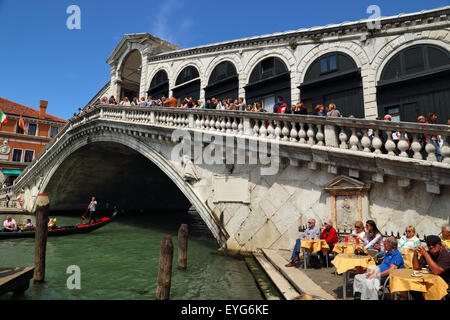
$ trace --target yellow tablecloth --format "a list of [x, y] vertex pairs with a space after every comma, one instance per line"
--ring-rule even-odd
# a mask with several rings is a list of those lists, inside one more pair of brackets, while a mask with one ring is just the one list
[[356, 248], [360, 248], [366, 251], [364, 244], [359, 244], [348, 242], [339, 242], [334, 246], [333, 251], [334, 252], [338, 254], [345, 253], [349, 253], [353, 254], [356, 249]]
[[330, 249], [328, 245], [324, 239], [316, 240], [303, 240], [302, 238], [301, 243], [301, 249], [306, 248], [309, 252], [313, 253], [317, 253], [316, 252], [322, 251], [323, 254], [326, 254], [329, 250]]
[[371, 266], [377, 265], [371, 256], [363, 256], [346, 253], [339, 254], [333, 259], [332, 263], [336, 268], [336, 272], [340, 274], [358, 267], [361, 268], [366, 269]]
[[393, 292], [418, 291], [423, 293], [424, 298], [427, 300], [440, 300], [447, 295], [447, 291], [448, 287], [447, 283], [439, 276], [432, 274], [425, 274], [421, 277], [415, 277], [411, 276], [414, 270], [410, 269], [399, 269], [393, 270], [390, 274], [390, 291]]

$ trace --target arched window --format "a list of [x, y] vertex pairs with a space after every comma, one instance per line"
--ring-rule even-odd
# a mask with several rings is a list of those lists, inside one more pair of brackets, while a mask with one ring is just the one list
[[279, 57], [268, 57], [257, 64], [252, 71], [249, 78], [249, 83], [244, 87], [246, 91], [246, 103], [250, 104], [254, 102], [261, 102], [266, 111], [271, 112], [276, 101], [276, 97], [281, 96], [284, 102], [289, 106], [291, 102], [291, 89], [290, 72], [284, 62]]
[[173, 96], [178, 99], [182, 99], [186, 97], [188, 98], [191, 97], [198, 100], [200, 96], [200, 82], [199, 73], [197, 69], [193, 66], [188, 66], [183, 69], [179, 74], [177, 78], [175, 83], [175, 87], [173, 90]]
[[337, 108], [343, 116], [352, 116], [360, 118], [364, 118], [364, 114], [363, 92], [361, 75], [356, 63], [350, 56], [342, 52], [331, 52], [318, 57], [307, 69], [303, 83], [299, 86], [301, 99], [306, 107], [309, 113], [315, 114], [315, 105], [322, 104], [327, 106], [331, 103], [335, 104]]
[[152, 97], [154, 99], [161, 99], [162, 96], [168, 97], [169, 89], [169, 84], [167, 72], [164, 70], [159, 70], [154, 76], [152, 79], [149, 90], [148, 91], [148, 95]]
[[122, 64], [120, 72], [122, 81], [121, 84], [121, 88], [120, 99], [127, 97], [131, 100], [139, 95], [140, 91], [141, 69], [141, 64], [142, 60], [140, 50], [133, 50], [126, 56]]
[[193, 66], [189, 66], [185, 68], [184, 68], [177, 77], [175, 85], [179, 85], [199, 77], [199, 73], [197, 69]]
[[448, 51], [442, 48], [432, 45], [415, 45], [401, 51], [391, 58], [382, 71], [380, 82], [392, 81], [404, 79], [417, 75], [438, 71], [441, 69], [450, 67], [450, 56]]
[[381, 73], [380, 81], [377, 84], [377, 98], [378, 112], [379, 116], [390, 114], [400, 121], [416, 122], [419, 115], [427, 116], [429, 112], [436, 112], [438, 117], [437, 123], [447, 123], [447, 119], [450, 115], [448, 104], [450, 100], [450, 52], [442, 47], [430, 44], [420, 44], [408, 47], [394, 55], [385, 65]]
[[207, 100], [212, 98], [223, 99], [227, 98], [236, 99], [238, 98], [238, 93], [239, 83], [238, 76], [235, 65], [229, 61], [223, 61], [216, 66], [209, 77], [208, 84], [209, 85], [204, 88], [205, 92], [205, 99]]

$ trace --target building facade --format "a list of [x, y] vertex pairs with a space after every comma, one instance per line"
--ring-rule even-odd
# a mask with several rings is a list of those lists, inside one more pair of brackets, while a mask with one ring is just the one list
[[450, 6], [416, 13], [381, 18], [375, 22], [371, 20], [362, 20], [241, 39], [185, 49], [181, 49], [149, 34], [126, 34], [107, 61], [111, 68], [111, 79], [90, 103], [103, 96], [126, 97], [130, 99], [151, 96], [155, 99], [165, 96], [175, 96], [178, 100], [189, 97], [205, 100], [211, 98], [245, 98], [246, 103], [261, 101], [267, 111], [271, 111], [277, 96], [282, 96], [286, 103], [303, 102], [311, 113], [315, 105], [334, 103], [343, 115], [372, 119], [391, 113], [394, 121], [416, 121], [417, 116], [433, 112], [438, 114], [438, 123], [446, 123], [450, 115], [448, 104], [450, 97]]
[[[52, 115], [46, 113], [47, 102], [40, 100], [40, 109], [38, 110], [29, 107], [0, 97], [0, 108], [7, 117], [7, 122], [1, 125], [0, 136], [2, 145], [0, 147], [0, 165], [1, 171], [0, 178], [1, 182], [10, 185], [12, 182], [22, 171], [42, 150], [45, 146], [61, 129], [67, 121]], [[25, 132], [19, 124], [19, 122], [21, 115], [24, 122]]]

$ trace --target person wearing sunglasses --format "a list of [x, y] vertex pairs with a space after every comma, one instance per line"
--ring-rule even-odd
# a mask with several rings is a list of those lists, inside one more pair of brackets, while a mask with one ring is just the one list
[[362, 241], [364, 241], [365, 237], [365, 234], [364, 225], [362, 221], [356, 221], [355, 224], [355, 228], [350, 235], [350, 236], [354, 238], [358, 238]]
[[402, 236], [398, 241], [398, 247], [404, 249], [414, 249], [420, 245], [420, 241], [415, 234], [415, 228], [412, 226], [407, 226], [405, 231], [405, 235]]

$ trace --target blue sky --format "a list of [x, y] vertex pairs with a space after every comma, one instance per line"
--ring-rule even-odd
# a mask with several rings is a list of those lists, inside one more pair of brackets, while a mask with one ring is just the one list
[[[36, 1], [0, 0], [0, 96], [38, 109], [39, 99], [50, 101], [46, 112], [67, 119], [79, 108], [85, 106], [109, 79], [110, 68], [105, 62], [124, 34], [148, 32], [184, 48], [258, 35], [369, 18], [370, 14], [366, 13], [368, 5], [379, 5], [382, 17], [402, 13], [408, 13], [450, 5], [450, 0], [394, 0], [385, 1], [363, 0], [334, 1], [272, 0], [228, 0], [224, 1], [208, 0], [129, 0], [125, 1], [89, 0], [42, 0]], [[65, 12], [72, 3], [81, 8], [81, 30], [69, 30], [65, 24], [70, 15]]]

